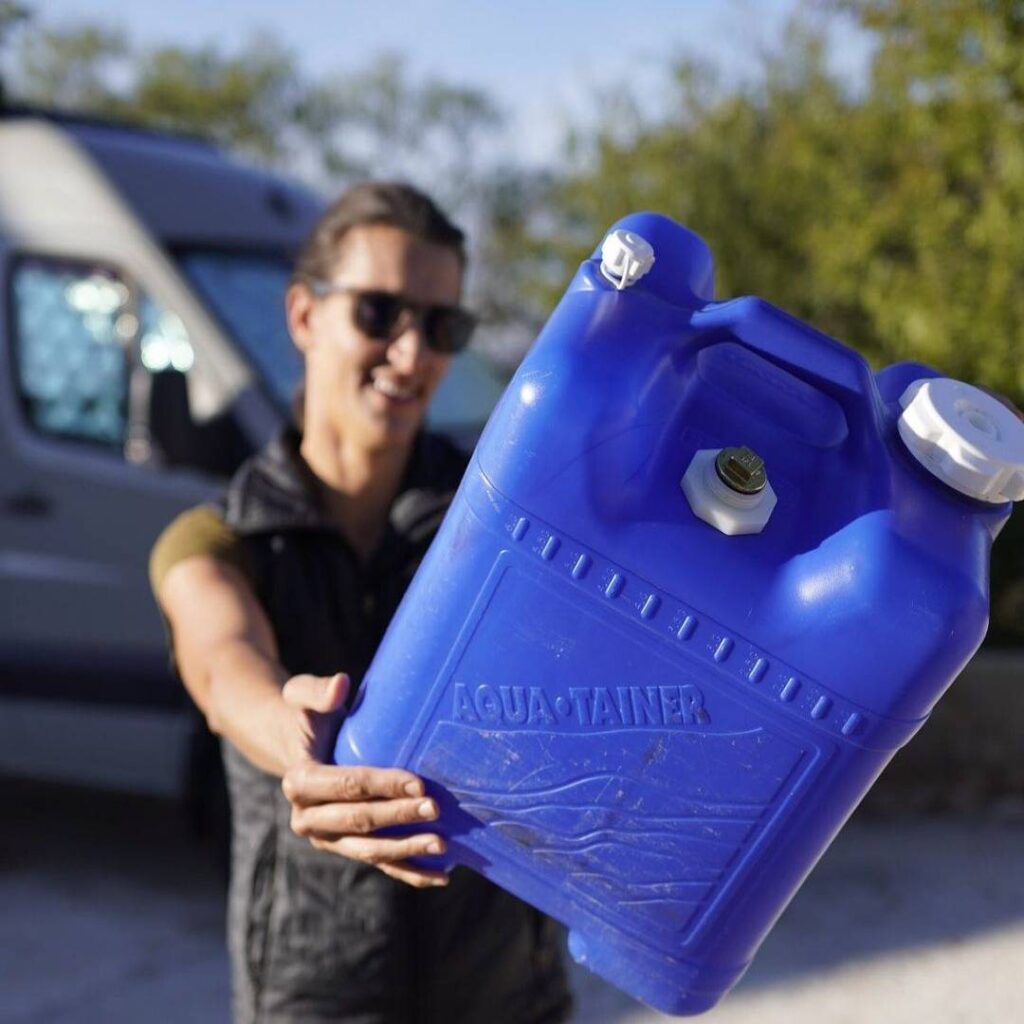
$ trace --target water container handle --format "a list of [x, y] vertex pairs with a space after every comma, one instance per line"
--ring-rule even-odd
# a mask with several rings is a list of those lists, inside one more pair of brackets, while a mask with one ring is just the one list
[[711, 304], [693, 312], [691, 325], [701, 331], [727, 331], [732, 339], [755, 352], [839, 402], [844, 409], [851, 434], [871, 434], [876, 416], [875, 385], [871, 368], [862, 356], [763, 300], [755, 297], [745, 297], [722, 303]]

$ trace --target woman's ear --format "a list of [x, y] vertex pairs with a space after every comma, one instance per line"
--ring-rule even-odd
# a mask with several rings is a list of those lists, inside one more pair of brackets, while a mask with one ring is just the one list
[[285, 295], [286, 319], [289, 333], [295, 346], [305, 354], [313, 347], [315, 334], [310, 320], [316, 307], [315, 299], [310, 290], [304, 283], [298, 282], [290, 285]]

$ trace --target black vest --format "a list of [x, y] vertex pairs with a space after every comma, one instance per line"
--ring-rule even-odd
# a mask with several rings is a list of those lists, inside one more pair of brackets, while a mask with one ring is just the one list
[[[457, 869], [444, 889], [418, 890], [393, 880], [369, 866], [315, 850], [289, 829], [289, 807], [276, 778], [257, 769], [226, 742], [224, 756], [232, 802], [233, 833], [229, 931], [237, 1022], [331, 1021], [340, 1024], [551, 1024], [568, 1019], [570, 1008], [557, 928], [550, 920], [468, 869]], [[298, 453], [299, 435], [290, 430], [243, 466], [230, 483], [221, 506], [225, 522], [244, 542], [257, 595], [275, 630], [281, 661], [289, 673], [329, 674], [345, 670], [358, 685], [411, 578], [437, 530], [465, 468], [465, 457], [440, 436], [421, 434], [390, 515], [385, 536], [371, 562], [363, 567], [319, 506], [320, 485]]]

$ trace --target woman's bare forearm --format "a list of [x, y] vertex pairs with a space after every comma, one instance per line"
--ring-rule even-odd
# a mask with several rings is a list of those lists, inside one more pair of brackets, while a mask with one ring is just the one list
[[278, 660], [274, 634], [248, 583], [236, 570], [204, 556], [185, 560], [168, 570], [157, 595], [170, 625], [177, 666], [185, 686], [214, 732], [225, 737], [259, 768], [280, 776], [289, 768], [298, 745], [296, 717], [280, 695], [288, 674]]
[[281, 698], [281, 689], [287, 679], [287, 673], [277, 662], [262, 653], [245, 640], [232, 640], [218, 646], [209, 658], [205, 714], [211, 729], [228, 740], [260, 769], [281, 777], [290, 765], [287, 729], [293, 725], [294, 715]]

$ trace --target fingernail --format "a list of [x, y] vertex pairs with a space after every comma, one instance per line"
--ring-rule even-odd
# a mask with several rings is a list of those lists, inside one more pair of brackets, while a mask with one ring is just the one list
[[439, 854], [443, 852], [442, 844], [438, 841], [432, 841], [426, 845], [426, 852], [430, 854]]
[[435, 809], [433, 801], [429, 799], [425, 800], [419, 805], [418, 810], [420, 817], [425, 818], [432, 818], [435, 814]]
[[404, 785], [404, 792], [410, 796], [416, 796], [421, 794], [421, 784], [417, 781], [410, 781]]
[[443, 876], [445, 877], [434, 879], [432, 884], [436, 886], [446, 886], [449, 880], [447, 876]]

